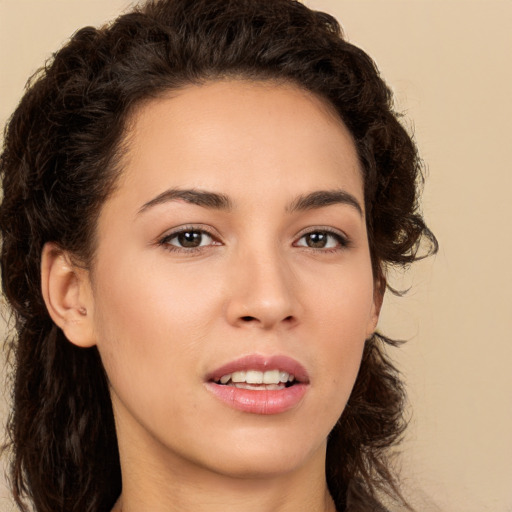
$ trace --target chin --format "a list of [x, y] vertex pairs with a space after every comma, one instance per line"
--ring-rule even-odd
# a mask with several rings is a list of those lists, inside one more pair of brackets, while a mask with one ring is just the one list
[[275, 435], [270, 439], [270, 432], [261, 432], [251, 435], [246, 432], [237, 436], [230, 436], [223, 449], [217, 449], [213, 455], [207, 463], [216, 473], [235, 478], [268, 478], [291, 473], [298, 470], [302, 467], [316, 458], [324, 465], [326, 446], [326, 437], [318, 440], [310, 439], [301, 439], [290, 433], [283, 435]]

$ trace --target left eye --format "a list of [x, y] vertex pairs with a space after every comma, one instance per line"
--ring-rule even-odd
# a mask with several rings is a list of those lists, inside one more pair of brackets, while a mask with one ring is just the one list
[[163, 240], [163, 243], [180, 248], [194, 248], [206, 246], [213, 244], [213, 237], [204, 231], [189, 229], [170, 235]]
[[304, 235], [296, 242], [296, 246], [320, 249], [328, 249], [345, 246], [346, 242], [341, 235], [326, 231], [314, 231]]

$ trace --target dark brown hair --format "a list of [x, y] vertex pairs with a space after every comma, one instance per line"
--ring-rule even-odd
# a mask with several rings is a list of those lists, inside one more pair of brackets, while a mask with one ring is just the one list
[[[81, 349], [71, 344], [50, 319], [41, 294], [40, 267], [42, 246], [50, 240], [88, 264], [94, 254], [95, 224], [102, 205], [115, 187], [127, 120], [136, 105], [176, 88], [230, 77], [288, 82], [319, 95], [332, 105], [353, 135], [364, 174], [368, 235], [376, 283], [385, 283], [386, 265], [404, 266], [418, 259], [420, 243], [425, 240], [423, 255], [435, 252], [437, 244], [418, 211], [418, 195], [423, 177], [415, 145], [393, 111], [392, 96], [369, 56], [345, 40], [336, 20], [326, 13], [312, 11], [295, 0], [162, 0], [149, 2], [100, 29], [89, 27], [79, 30], [30, 82], [25, 94], [7, 126], [0, 164], [4, 195], [0, 210], [2, 280], [4, 293], [14, 312], [15, 334], [10, 342], [13, 367], [13, 406], [8, 429], [12, 454], [11, 476], [14, 498], [23, 511], [27, 497], [39, 512], [91, 512], [110, 510], [121, 490], [121, 476], [113, 415], [106, 376], [97, 349]], [[326, 471], [328, 485], [339, 511], [380, 510], [378, 496], [383, 492], [400, 500], [400, 492], [386, 456], [404, 430], [404, 393], [399, 374], [385, 355], [384, 344], [394, 342], [377, 334], [367, 341], [359, 374], [347, 406], [329, 438]]]

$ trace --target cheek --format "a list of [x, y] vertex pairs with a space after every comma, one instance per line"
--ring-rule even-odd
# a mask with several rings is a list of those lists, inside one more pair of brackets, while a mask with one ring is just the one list
[[170, 393], [171, 389], [180, 390], [181, 397], [190, 391], [182, 383], [191, 378], [201, 356], [203, 341], [212, 328], [212, 319], [219, 317], [218, 307], [212, 293], [215, 287], [201, 279], [191, 279], [185, 274], [178, 272], [171, 276], [158, 266], [148, 265], [145, 271], [134, 272], [120, 265], [106, 265], [98, 270], [98, 287], [95, 294], [95, 322], [97, 343], [107, 375], [115, 391], [124, 397], [137, 397], [143, 390], [157, 396], [165, 394], [167, 402], [173, 401], [176, 394]]
[[311, 311], [316, 319], [316, 327], [326, 332], [325, 340], [330, 340], [339, 347], [363, 341], [372, 329], [375, 318], [374, 293], [374, 285], [369, 258], [361, 258], [361, 261], [355, 260], [351, 266], [330, 269], [325, 275], [318, 274], [311, 276], [309, 284], [305, 287], [310, 291], [304, 296], [307, 303], [304, 308], [307, 314]]
[[[207, 280], [207, 275], [171, 268], [169, 266], [152, 264], [151, 260], [134, 272], [135, 265], [104, 265], [103, 272], [98, 277], [98, 282], [103, 283], [103, 287], [97, 289], [95, 301], [98, 306], [99, 322], [103, 329], [109, 330], [105, 339], [115, 341], [122, 332], [127, 340], [133, 339], [143, 352], [145, 347], [153, 346], [161, 341], [167, 344], [170, 339], [187, 332], [190, 339], [203, 336], [211, 321], [213, 309], [217, 307], [215, 296], [216, 285], [213, 279]], [[98, 332], [101, 344], [102, 337]]]
[[312, 337], [316, 340], [310, 355], [319, 371], [317, 379], [322, 386], [321, 393], [328, 397], [324, 402], [324, 413], [336, 421], [345, 406], [358, 374], [366, 339], [373, 328], [374, 317], [373, 286], [373, 279], [369, 264], [353, 267], [352, 272], [340, 273], [326, 282], [332, 283], [321, 293], [315, 293], [309, 297], [310, 309], [315, 315], [316, 320], [313, 324]]

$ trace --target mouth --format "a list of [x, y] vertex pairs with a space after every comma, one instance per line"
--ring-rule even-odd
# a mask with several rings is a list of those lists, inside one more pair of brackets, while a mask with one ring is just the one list
[[284, 412], [297, 406], [301, 401], [305, 394], [309, 384], [309, 380], [307, 372], [303, 366], [293, 359], [286, 356], [279, 356], [267, 357], [259, 355], [250, 355], [232, 362], [219, 368], [207, 376], [206, 383], [208, 389], [218, 398], [230, 407], [245, 412], [257, 414], [276, 414]]
[[242, 370], [226, 374], [214, 381], [218, 384], [233, 387], [240, 389], [259, 390], [280, 390], [292, 386], [297, 382], [294, 375], [287, 372], [276, 369], [261, 371], [252, 369], [246, 371]]

